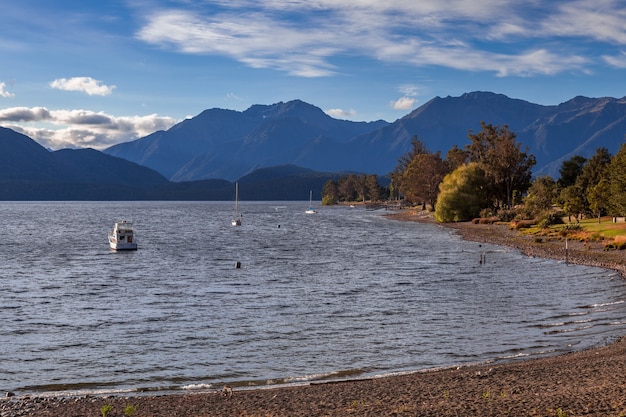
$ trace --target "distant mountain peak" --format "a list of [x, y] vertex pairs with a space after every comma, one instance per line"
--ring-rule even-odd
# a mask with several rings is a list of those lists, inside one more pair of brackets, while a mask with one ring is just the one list
[[260, 117], [265, 120], [266, 119], [274, 120], [291, 117], [298, 118], [306, 122], [310, 120], [330, 119], [330, 116], [326, 115], [321, 109], [317, 107], [299, 100], [293, 100], [286, 102], [280, 102], [270, 105], [253, 105], [242, 113], [247, 116]]

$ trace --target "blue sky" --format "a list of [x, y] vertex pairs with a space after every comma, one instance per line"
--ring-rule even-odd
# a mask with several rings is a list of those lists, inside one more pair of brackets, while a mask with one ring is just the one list
[[626, 97], [626, 6], [623, 0], [519, 0], [120, 0], [114, 1], [54, 0], [4, 0], [0, 10], [0, 125], [25, 133], [48, 148], [89, 147], [100, 149], [165, 129], [208, 108], [224, 108], [242, 111], [254, 104], [270, 104], [299, 98], [322, 109], [333, 117], [357, 121], [397, 120], [436, 96], [457, 96], [470, 91], [490, 91], [540, 104], [557, 105], [578, 95]]

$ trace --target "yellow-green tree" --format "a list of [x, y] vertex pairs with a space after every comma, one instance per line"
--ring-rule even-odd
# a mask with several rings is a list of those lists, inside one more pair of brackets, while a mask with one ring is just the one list
[[479, 216], [481, 210], [488, 205], [488, 195], [485, 186], [485, 172], [481, 165], [477, 163], [470, 163], [461, 166], [454, 171], [446, 175], [440, 185], [440, 191], [437, 200], [435, 211], [435, 218], [437, 222], [452, 222], [467, 221]]

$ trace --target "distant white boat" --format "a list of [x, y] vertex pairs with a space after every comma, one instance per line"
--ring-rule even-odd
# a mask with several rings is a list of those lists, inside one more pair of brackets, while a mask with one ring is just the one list
[[313, 208], [312, 203], [312, 191], [310, 191], [310, 201], [309, 208], [304, 212], [307, 214], [315, 214], [318, 212]]
[[134, 235], [134, 228], [133, 223], [125, 221], [120, 222], [116, 222], [113, 229], [109, 231], [108, 238], [111, 249], [118, 251], [121, 250], [137, 250], [137, 242]]
[[238, 208], [238, 182], [236, 182], [236, 186], [235, 207], [235, 213], [232, 220], [231, 221], [231, 225], [234, 226], [241, 226], [242, 224], [242, 215], [239, 213]]

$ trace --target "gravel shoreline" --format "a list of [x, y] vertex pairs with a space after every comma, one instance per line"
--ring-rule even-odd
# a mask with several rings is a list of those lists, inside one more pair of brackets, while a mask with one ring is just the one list
[[[275, 388], [242, 390], [224, 393], [220, 388], [210, 392], [164, 395], [112, 396], [90, 396], [58, 398], [21, 397], [11, 396], [0, 399], [0, 417], [41, 416], [95, 417], [102, 416], [103, 407], [110, 406], [109, 417], [132, 415], [137, 417], [166, 416], [211, 417], [215, 416], [260, 417], [285, 416], [479, 416], [626, 416], [626, 339], [622, 338], [611, 345], [563, 355], [495, 365], [476, 365], [418, 372], [396, 376]], [[444, 225], [456, 229], [464, 239], [514, 247], [531, 256], [538, 256], [564, 260], [566, 255], [563, 243], [559, 241], [539, 241], [510, 230], [507, 226], [461, 223]], [[567, 256], [569, 262], [613, 269], [625, 273], [625, 251], [604, 251], [598, 247], [570, 241]], [[430, 222], [431, 218], [423, 213], [404, 211], [388, 216], [400, 220]]]

